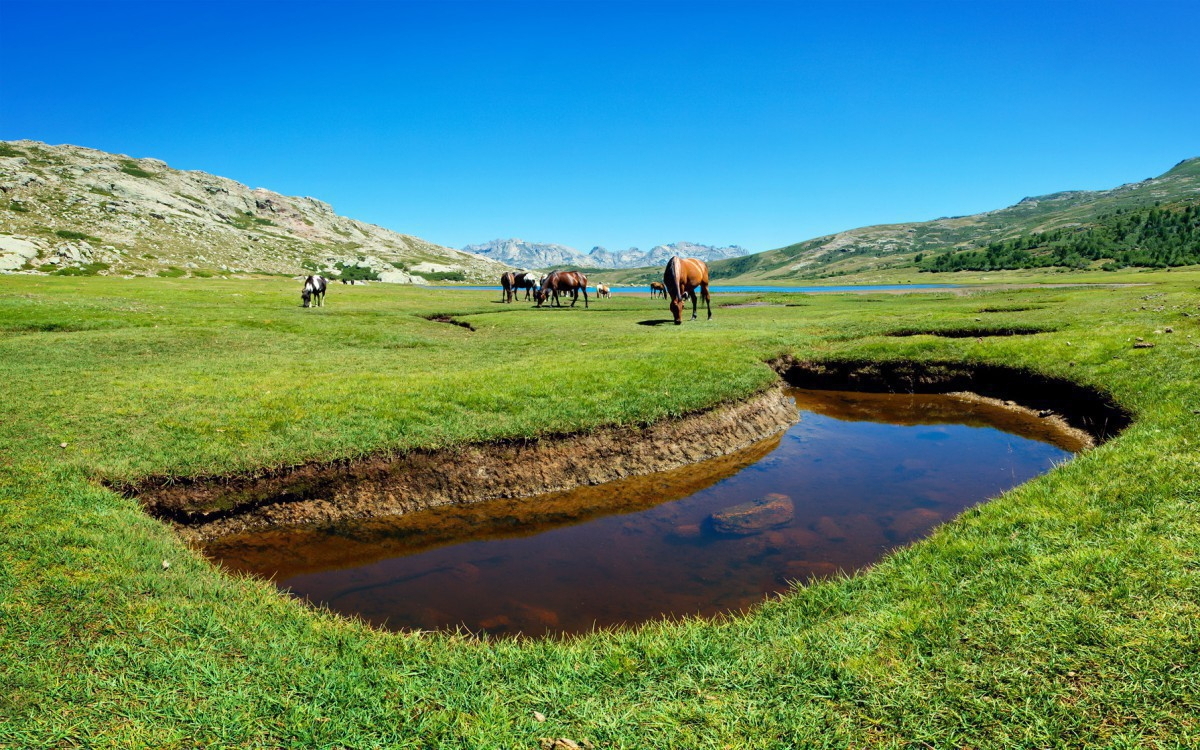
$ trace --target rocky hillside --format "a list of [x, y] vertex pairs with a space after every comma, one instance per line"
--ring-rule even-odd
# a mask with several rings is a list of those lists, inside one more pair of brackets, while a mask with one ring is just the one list
[[492, 281], [506, 269], [499, 263], [338, 215], [328, 204], [311, 197], [290, 197], [198, 171], [178, 171], [155, 159], [138, 159], [69, 145], [53, 146], [31, 141], [0, 142], [0, 270], [39, 273], [199, 276], [250, 273], [298, 274], [314, 272], [403, 283], [425, 283], [430, 280]]
[[977, 250], [1000, 241], [1066, 228], [1087, 229], [1102, 217], [1114, 212], [1145, 209], [1159, 203], [1187, 202], [1200, 198], [1200, 157], [1181, 162], [1161, 176], [1103, 191], [1068, 191], [1024, 199], [1010, 207], [969, 216], [940, 218], [932, 221], [864, 227], [806, 241], [755, 255], [712, 263], [710, 270], [715, 279], [773, 282], [819, 278], [915, 265], [919, 256]]
[[540, 269], [569, 266], [593, 269], [625, 269], [662, 264], [673, 255], [696, 257], [709, 261], [748, 255], [750, 251], [738, 246], [717, 247], [687, 242], [679, 242], [656, 246], [647, 252], [634, 247], [624, 251], [610, 251], [598, 245], [585, 254], [571, 247], [553, 244], [527, 242], [519, 239], [498, 239], [487, 243], [465, 246], [464, 251], [481, 255], [503, 263], [523, 268]]

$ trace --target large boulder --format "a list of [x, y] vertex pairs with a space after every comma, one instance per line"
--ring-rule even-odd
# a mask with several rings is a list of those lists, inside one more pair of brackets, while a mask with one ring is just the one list
[[35, 259], [39, 253], [39, 247], [30, 241], [6, 235], [0, 235], [0, 271], [11, 271], [20, 269], [29, 261]]
[[794, 507], [792, 499], [786, 495], [778, 493], [771, 493], [762, 498], [733, 506], [712, 514], [710, 519], [713, 529], [719, 533], [734, 535], [745, 535], [754, 534], [786, 524], [791, 521], [794, 515]]

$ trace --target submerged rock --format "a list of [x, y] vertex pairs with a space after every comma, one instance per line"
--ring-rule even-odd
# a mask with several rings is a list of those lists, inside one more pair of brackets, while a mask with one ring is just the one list
[[846, 540], [846, 533], [836, 521], [831, 516], [823, 516], [818, 519], [814, 526], [815, 530], [828, 540], [837, 542]]
[[897, 514], [893, 519], [889, 528], [898, 539], [906, 539], [926, 531], [942, 521], [941, 514], [926, 508], [915, 508]]
[[770, 493], [763, 498], [734, 506], [709, 516], [713, 527], [718, 533], [737, 535], [746, 535], [758, 533], [787, 523], [793, 519], [794, 507], [791, 497], [778, 493]]

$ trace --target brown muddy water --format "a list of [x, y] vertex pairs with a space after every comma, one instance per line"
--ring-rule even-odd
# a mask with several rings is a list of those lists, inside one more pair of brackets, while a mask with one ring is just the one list
[[[926, 536], [936, 525], [1065, 461], [1082, 446], [1047, 420], [996, 405], [948, 395], [898, 395], [788, 389], [801, 413], [799, 422], [784, 433], [732, 455], [677, 470], [529, 498], [440, 507], [393, 518], [344, 522], [324, 527], [261, 531], [210, 541], [204, 553], [228, 568], [270, 578], [291, 594], [391, 629], [456, 629], [499, 635], [575, 633], [662, 618], [740, 611], [799, 582], [870, 566], [888, 551]], [[767, 497], [770, 507], [741, 514], [736, 506]]]

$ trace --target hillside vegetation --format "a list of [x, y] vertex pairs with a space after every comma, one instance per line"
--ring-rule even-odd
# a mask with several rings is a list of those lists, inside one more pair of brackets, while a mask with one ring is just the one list
[[1057, 267], [1076, 269], [1089, 268], [1093, 262], [1103, 261], [1103, 270], [1114, 270], [1130, 266], [1161, 268], [1200, 264], [1200, 199], [1165, 203], [1149, 209], [1120, 209], [1100, 217], [1091, 226], [1078, 226], [1031, 234], [1008, 240], [990, 243], [984, 250], [948, 252], [926, 259], [919, 253], [915, 259], [922, 271], [990, 270]]
[[[841, 276], [871, 271], [911, 268], [932, 255], [985, 249], [994, 244], [1060, 230], [1085, 229], [1120, 212], [1136, 212], [1158, 207], [1165, 213], [1184, 210], [1200, 201], [1200, 157], [1181, 162], [1161, 176], [1103, 191], [1068, 191], [1024, 199], [1012, 207], [969, 216], [941, 218], [933, 221], [873, 226], [855, 229], [754, 255], [710, 263], [712, 277], [726, 281], [788, 282]], [[1124, 249], [1136, 251], [1118, 258], [1112, 256], [1115, 265], [1158, 265], [1159, 259], [1184, 256], [1184, 252], [1157, 251], [1147, 258], [1132, 245]], [[953, 270], [953, 261], [944, 269], [925, 263], [923, 270]], [[1091, 238], [1100, 243], [1101, 234]], [[1074, 267], [1068, 261], [1063, 268]], [[1035, 266], [1043, 261], [1031, 261]]]
[[318, 271], [330, 276], [419, 284], [453, 274], [455, 278], [492, 281], [505, 270], [503, 264], [335, 214], [329, 205], [312, 197], [290, 197], [198, 171], [178, 171], [155, 159], [138, 159], [69, 145], [53, 146], [31, 141], [0, 142], [0, 270], [79, 275], [204, 276], [255, 273], [296, 275]]

